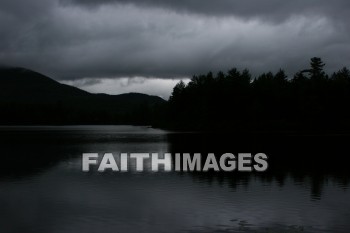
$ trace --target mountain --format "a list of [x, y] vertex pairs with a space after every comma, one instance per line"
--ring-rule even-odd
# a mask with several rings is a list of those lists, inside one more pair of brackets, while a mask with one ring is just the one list
[[97, 94], [93, 94], [71, 86], [60, 83], [48, 77], [37, 72], [22, 68], [2, 67], [0, 70], [0, 124], [104, 124], [150, 124], [155, 116], [155, 109], [164, 104], [165, 100], [160, 97], [137, 93], [132, 93], [117, 95]]

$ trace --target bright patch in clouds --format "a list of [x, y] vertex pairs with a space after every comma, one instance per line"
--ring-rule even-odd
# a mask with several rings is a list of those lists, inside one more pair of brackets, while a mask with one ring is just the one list
[[[136, 77], [131, 78], [120, 78], [116, 79], [104, 78], [96, 80], [97, 79], [83, 79], [68, 81], [61, 82], [63, 83], [74, 86], [89, 92], [94, 93], [105, 93], [114, 95], [119, 94], [134, 92], [144, 93], [146, 94], [158, 96], [162, 98], [167, 100], [171, 93], [173, 88], [180, 80], [178, 79], [164, 79], [152, 78]], [[191, 80], [184, 78], [186, 79], [182, 79], [186, 84]]]

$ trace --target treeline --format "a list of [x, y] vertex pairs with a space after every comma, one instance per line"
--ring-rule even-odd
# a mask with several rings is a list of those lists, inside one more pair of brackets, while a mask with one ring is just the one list
[[174, 88], [171, 96], [163, 113], [166, 120], [158, 122], [160, 126], [174, 129], [197, 130], [222, 130], [255, 131], [337, 131], [350, 130], [350, 72], [346, 67], [330, 75], [326, 74], [323, 69], [325, 64], [320, 58], [314, 57], [310, 63], [310, 67], [295, 74], [293, 78], [288, 78], [284, 71], [280, 70], [275, 74], [271, 72], [261, 74], [256, 78], [252, 78], [251, 74], [247, 69], [240, 71], [234, 68], [225, 73], [220, 72], [215, 75], [210, 72], [205, 75], [195, 75], [187, 85], [181, 81]]

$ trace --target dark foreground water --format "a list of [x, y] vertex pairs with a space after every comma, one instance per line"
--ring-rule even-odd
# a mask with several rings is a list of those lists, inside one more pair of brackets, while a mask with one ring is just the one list
[[[322, 135], [264, 134], [245, 135], [229, 134], [217, 134], [175, 133], [144, 127], [120, 126], [68, 126], [66, 127], [0, 127], [0, 232], [39, 233], [58, 232], [62, 233], [115, 232], [252, 232], [350, 232], [350, 194], [349, 187], [350, 175], [348, 162], [350, 137], [346, 135]], [[262, 152], [269, 155], [269, 170], [263, 173], [213, 172], [209, 173], [157, 172], [99, 173], [95, 171], [87, 173], [81, 172], [81, 157], [83, 152], [111, 152], [116, 154], [122, 152], [163, 152], [180, 153], [186, 152], [215, 153]]]

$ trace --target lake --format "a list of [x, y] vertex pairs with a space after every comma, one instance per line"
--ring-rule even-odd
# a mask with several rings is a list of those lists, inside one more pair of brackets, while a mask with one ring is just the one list
[[[173, 132], [141, 126], [37, 126], [19, 127], [1, 126], [0, 131], [1, 160], [0, 165], [0, 233], [32, 233], [123, 232], [258, 232], [350, 232], [350, 170], [347, 163], [350, 136], [346, 134], [313, 135], [309, 134], [299, 135], [291, 133], [255, 134], [218, 133], [206, 134], [191, 132]], [[137, 152], [204, 153], [266, 153], [269, 157], [269, 169], [263, 173], [231, 172], [137, 172], [132, 170], [128, 172], [81, 172], [82, 154], [87, 152], [106, 153]]]

